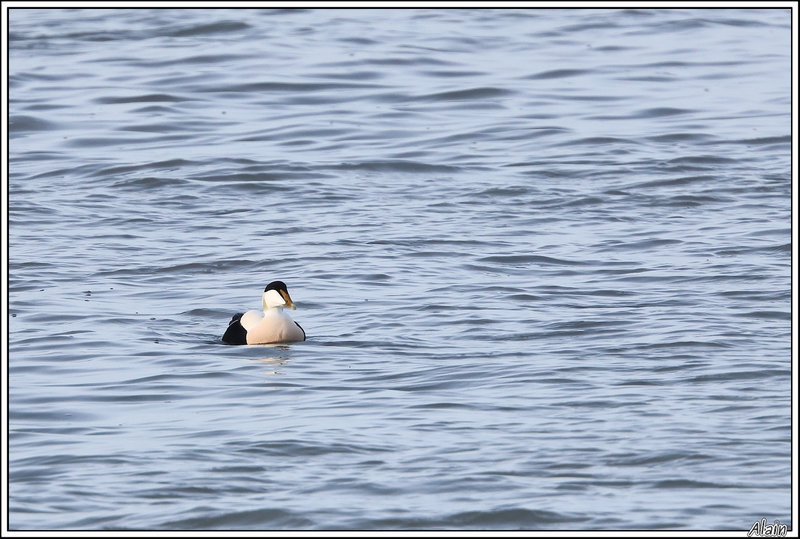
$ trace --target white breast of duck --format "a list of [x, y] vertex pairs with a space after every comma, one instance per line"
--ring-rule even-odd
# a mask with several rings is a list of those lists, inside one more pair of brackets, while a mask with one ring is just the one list
[[283, 306], [278, 306], [259, 311], [254, 310], [246, 312], [242, 317], [241, 323], [246, 332], [247, 344], [257, 344], [283, 342], [303, 341], [305, 337], [304, 331], [285, 311]]

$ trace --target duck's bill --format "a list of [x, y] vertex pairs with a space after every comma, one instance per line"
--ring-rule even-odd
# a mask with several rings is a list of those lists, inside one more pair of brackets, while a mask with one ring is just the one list
[[281, 290], [279, 291], [285, 302], [285, 307], [289, 308], [296, 311], [296, 307], [293, 302], [287, 291]]

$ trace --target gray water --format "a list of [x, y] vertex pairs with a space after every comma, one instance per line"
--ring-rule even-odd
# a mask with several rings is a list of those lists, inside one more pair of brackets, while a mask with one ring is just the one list
[[[9, 343], [9, 508], [11, 529], [521, 529], [536, 530], [647, 529], [748, 530], [759, 519], [791, 525], [790, 319], [790, 14], [788, 10], [178, 10], [10, 10]], [[226, 346], [219, 341], [232, 313], [258, 308], [264, 285], [277, 278], [286, 281], [309, 340], [287, 346]]]

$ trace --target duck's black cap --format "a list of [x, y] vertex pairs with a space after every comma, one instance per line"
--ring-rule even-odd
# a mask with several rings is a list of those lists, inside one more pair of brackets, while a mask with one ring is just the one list
[[272, 289], [279, 291], [281, 290], [288, 291], [286, 286], [284, 282], [280, 281], [273, 281], [267, 285], [264, 291], [265, 292], [269, 290], [274, 290]]

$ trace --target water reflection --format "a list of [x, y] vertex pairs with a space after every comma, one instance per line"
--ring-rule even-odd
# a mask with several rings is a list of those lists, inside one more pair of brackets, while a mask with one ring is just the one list
[[[290, 360], [287, 353], [290, 349], [290, 346], [283, 344], [264, 344], [259, 346], [269, 349], [266, 357], [250, 360], [252, 361], [264, 364], [276, 368], [284, 365]], [[277, 370], [273, 370], [271, 371], [267, 371], [266, 374], [275, 375], [281, 374], [281, 372]]]

